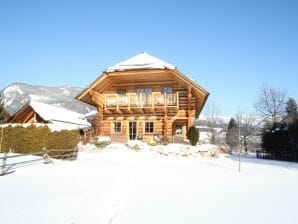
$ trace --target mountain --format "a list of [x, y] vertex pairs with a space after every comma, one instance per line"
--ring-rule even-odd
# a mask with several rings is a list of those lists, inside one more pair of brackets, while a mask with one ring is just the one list
[[2, 90], [3, 99], [6, 111], [11, 115], [18, 111], [20, 108], [31, 100], [33, 100], [53, 105], [59, 106], [63, 108], [84, 114], [91, 111], [95, 109], [95, 107], [80, 101], [74, 98], [84, 89], [81, 88], [68, 86], [56, 87], [52, 87], [36, 86], [20, 83], [13, 83]]
[[[214, 124], [216, 128], [222, 128], [226, 129], [228, 125], [230, 118], [230, 117], [218, 115], [216, 121], [216, 123]], [[203, 126], [207, 126], [208, 122], [208, 116], [203, 114], [198, 117], [200, 118], [196, 120], [196, 125]]]

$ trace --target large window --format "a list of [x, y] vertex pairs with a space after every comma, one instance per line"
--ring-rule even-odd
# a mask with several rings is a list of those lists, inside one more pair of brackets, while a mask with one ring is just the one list
[[113, 126], [114, 130], [114, 133], [121, 133], [121, 122], [114, 122], [113, 124], [114, 128]]
[[154, 131], [154, 122], [145, 122], [145, 133], [153, 133]]

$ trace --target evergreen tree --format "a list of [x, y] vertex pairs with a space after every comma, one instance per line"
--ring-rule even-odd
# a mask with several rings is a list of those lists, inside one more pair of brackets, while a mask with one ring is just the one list
[[0, 124], [4, 123], [4, 104], [1, 93], [0, 94]]
[[234, 118], [231, 118], [229, 122], [229, 123], [226, 135], [226, 141], [229, 146], [234, 147], [238, 144], [238, 124], [237, 126], [236, 122]]
[[286, 105], [286, 111], [287, 115], [294, 115], [294, 116], [298, 114], [297, 104], [295, 100], [296, 99], [294, 99], [290, 97], [287, 102]]
[[199, 128], [198, 130], [195, 126], [191, 126], [188, 131], [187, 133], [187, 137], [190, 142], [191, 145], [194, 146], [196, 145], [199, 139]]

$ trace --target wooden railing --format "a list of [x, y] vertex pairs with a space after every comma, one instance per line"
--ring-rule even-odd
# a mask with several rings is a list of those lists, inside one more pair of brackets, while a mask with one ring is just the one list
[[128, 108], [126, 109], [135, 108], [146, 108], [163, 107], [167, 108], [168, 107], [179, 107], [179, 94], [178, 92], [174, 94], [168, 94], [164, 93], [164, 94], [159, 93], [143, 94], [145, 93], [140, 94], [134, 93], [127, 93], [126, 95], [112, 94], [106, 94], [105, 97], [105, 109], [111, 109]]

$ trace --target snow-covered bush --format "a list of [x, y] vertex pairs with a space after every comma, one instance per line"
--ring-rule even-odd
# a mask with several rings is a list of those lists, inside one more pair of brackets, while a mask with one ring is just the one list
[[149, 139], [149, 140], [148, 144], [152, 146], [156, 146], [159, 142], [160, 140], [157, 136], [153, 136], [153, 138]]
[[130, 140], [126, 141], [125, 145], [130, 149], [131, 149], [135, 151], [139, 151], [143, 149], [148, 149], [148, 145], [145, 143], [139, 140]]
[[97, 145], [95, 146], [102, 149], [108, 145], [111, 144], [111, 138], [108, 136], [100, 136], [96, 139], [98, 140], [93, 144]]

